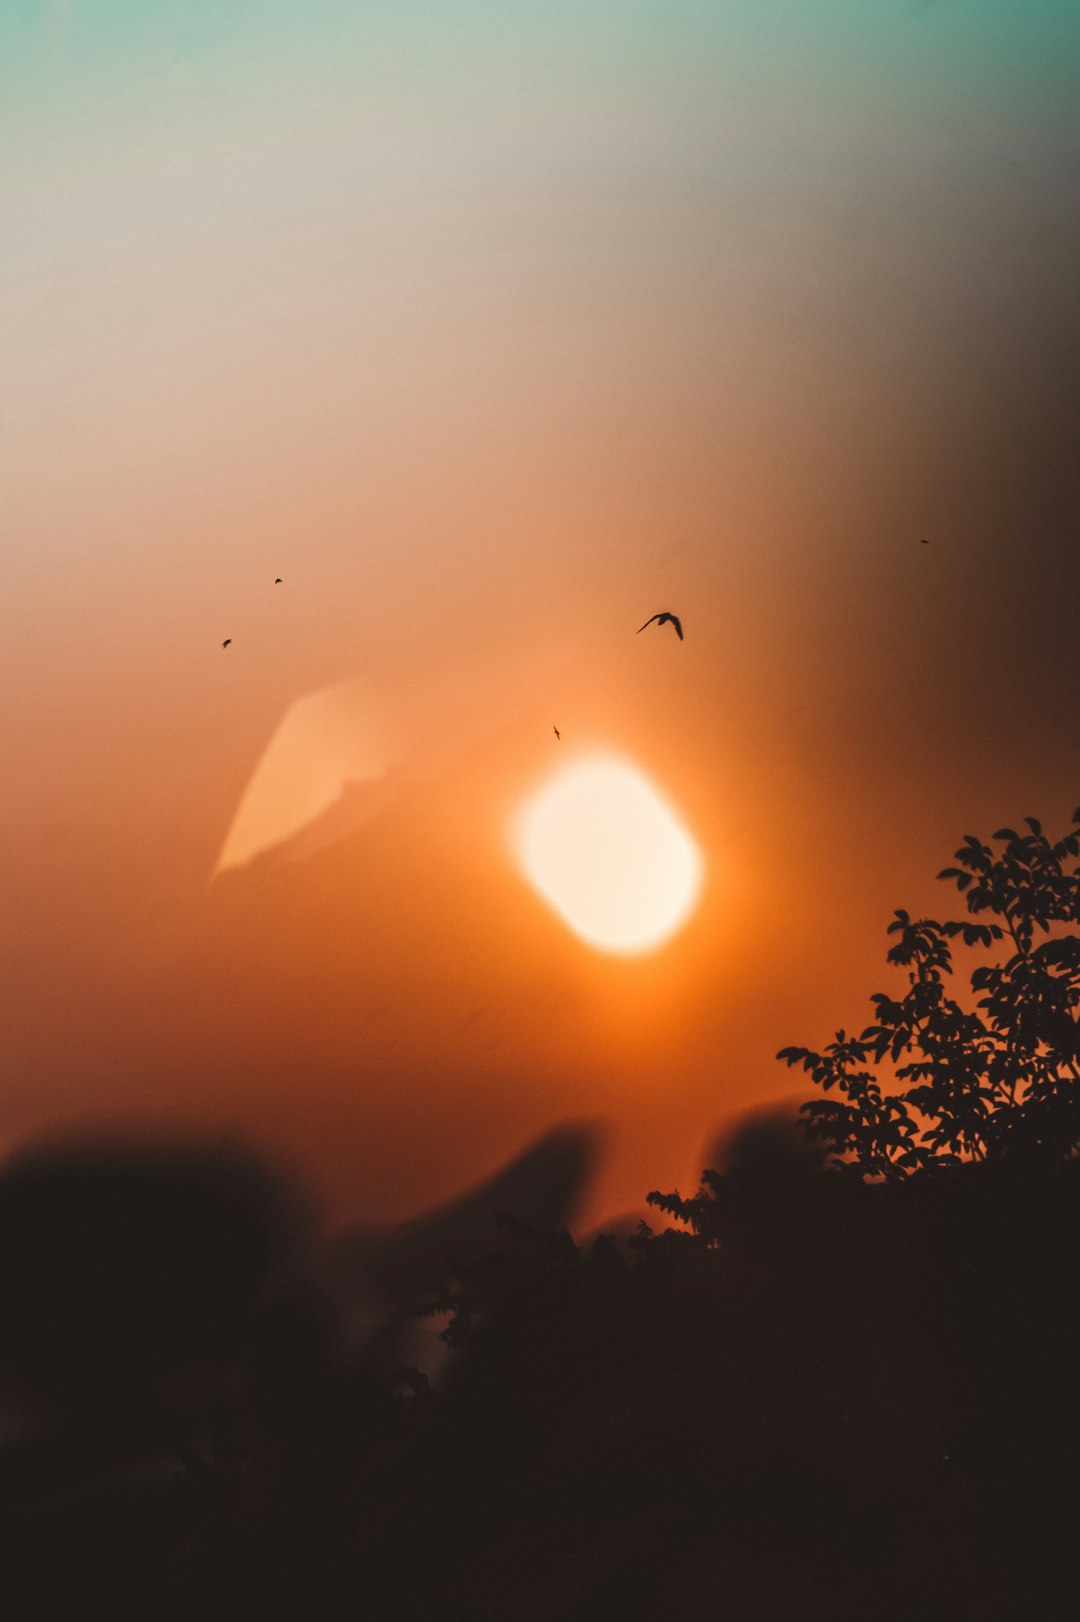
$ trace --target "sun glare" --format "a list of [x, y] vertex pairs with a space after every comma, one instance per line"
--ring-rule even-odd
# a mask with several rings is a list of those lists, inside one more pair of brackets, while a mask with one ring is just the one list
[[536, 890], [580, 938], [599, 950], [624, 955], [648, 953], [670, 938], [689, 917], [699, 894], [703, 869], [700, 851], [668, 805], [639, 769], [606, 757], [569, 765], [540, 788], [524, 807], [517, 826], [518, 851], [524, 871]]

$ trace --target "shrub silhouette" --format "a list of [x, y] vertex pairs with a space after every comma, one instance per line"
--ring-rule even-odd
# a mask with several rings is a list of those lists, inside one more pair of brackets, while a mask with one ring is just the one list
[[[290, 1192], [251, 1160], [187, 1145], [146, 1153], [109, 1145], [23, 1153], [0, 1170], [0, 1398], [31, 1397], [27, 1431], [0, 1442], [0, 1525], [5, 1533], [5, 1616], [52, 1622], [106, 1614], [120, 1622], [347, 1622], [364, 1615], [385, 1622], [576, 1622], [583, 1617], [646, 1622], [667, 1611], [801, 1622], [994, 1622], [1072, 1615], [1080, 1585], [1076, 1459], [1080, 1454], [1080, 1155], [1080, 815], [1055, 844], [1036, 821], [964, 844], [946, 873], [968, 907], [959, 922], [894, 915], [889, 958], [908, 978], [902, 997], [876, 996], [873, 1024], [825, 1049], [784, 1048], [823, 1091], [800, 1114], [757, 1111], [724, 1140], [696, 1195], [650, 1193], [648, 1202], [680, 1225], [578, 1242], [557, 1224], [590, 1159], [590, 1135], [564, 1127], [479, 1191], [376, 1247], [318, 1249]], [[445, 1316], [446, 1358], [432, 1384], [352, 1333], [374, 1284], [398, 1326], [409, 1313]], [[960, 948], [985, 952], [964, 977], [952, 970]]]
[[[1005, 826], [992, 836], [998, 850], [969, 834], [939, 878], [951, 880], [966, 902], [969, 919], [939, 922], [897, 910], [887, 932], [895, 938], [887, 961], [907, 970], [908, 989], [900, 999], [882, 992], [873, 997], [876, 1018], [856, 1036], [841, 1029], [821, 1053], [801, 1046], [785, 1046], [777, 1056], [804, 1069], [829, 1097], [810, 1101], [802, 1109], [811, 1138], [828, 1148], [834, 1166], [858, 1178], [890, 1181], [965, 1161], [1065, 1160], [1080, 1148], [1080, 933], [1080, 807], [1070, 832], [1052, 843], [1037, 819], [1028, 816], [1026, 834]], [[985, 948], [1001, 942], [1008, 955], [996, 963], [979, 965], [969, 974], [970, 997], [951, 992], [954, 945]]]

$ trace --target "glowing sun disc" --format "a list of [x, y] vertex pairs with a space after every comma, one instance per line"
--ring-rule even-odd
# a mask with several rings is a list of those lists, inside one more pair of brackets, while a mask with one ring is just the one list
[[570, 764], [539, 789], [523, 808], [517, 827], [518, 851], [523, 868], [534, 888], [579, 937], [600, 950], [627, 956], [651, 951], [671, 937], [688, 918], [698, 898], [704, 868], [700, 851], [673, 811], [639, 770], [621, 761], [605, 758]]

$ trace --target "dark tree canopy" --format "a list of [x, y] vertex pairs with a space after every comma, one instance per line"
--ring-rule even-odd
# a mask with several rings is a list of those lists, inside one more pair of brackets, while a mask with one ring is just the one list
[[[777, 1057], [802, 1066], [828, 1097], [810, 1101], [802, 1110], [811, 1137], [827, 1149], [836, 1167], [860, 1178], [892, 1180], [962, 1162], [1071, 1158], [1080, 1146], [1080, 863], [1080, 807], [1070, 832], [1053, 842], [1035, 817], [1025, 818], [1026, 832], [1004, 826], [993, 835], [994, 847], [969, 834], [939, 878], [953, 882], [970, 915], [960, 920], [915, 919], [898, 909], [888, 931], [895, 938], [887, 960], [907, 971], [908, 990], [899, 998], [882, 992], [872, 998], [875, 1019], [856, 1036], [841, 1029], [821, 1053], [798, 1045], [783, 1048]], [[987, 949], [997, 945], [1001, 955], [970, 970], [969, 993], [957, 992], [953, 958], [957, 947]]]
[[[1080, 1590], [1080, 1382], [1080, 1044], [1080, 810], [1070, 833], [1052, 843], [1037, 821], [965, 843], [946, 872], [968, 909], [957, 922], [894, 915], [889, 959], [907, 980], [901, 996], [875, 996], [873, 1023], [824, 1049], [784, 1048], [822, 1090], [801, 1114], [758, 1111], [727, 1136], [694, 1196], [652, 1193], [648, 1203], [678, 1224], [578, 1242], [557, 1224], [590, 1159], [590, 1135], [566, 1127], [483, 1187], [383, 1244], [319, 1245], [301, 1200], [248, 1156], [206, 1146], [44, 1145], [0, 1166], [0, 1412], [18, 1421], [0, 1440], [5, 1617], [73, 1622], [92, 1616], [159, 1622], [416, 1622], [578, 1622], [582, 1618], [645, 1622], [670, 1614], [815, 1622], [998, 1622], [1074, 1615]], [[433, 1373], [396, 1366], [413, 1346]], [[978, 961], [954, 974], [954, 955], [971, 952]]]

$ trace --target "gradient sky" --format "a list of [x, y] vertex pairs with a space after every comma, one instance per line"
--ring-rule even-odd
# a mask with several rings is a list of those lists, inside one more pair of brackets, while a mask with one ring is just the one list
[[[4, 770], [1, 1143], [92, 1120], [237, 1125], [305, 1169], [337, 1212], [373, 1221], [402, 1216], [481, 1177], [554, 1122], [589, 1116], [609, 1127], [589, 1217], [638, 1204], [649, 1187], [691, 1186], [718, 1121], [792, 1087], [774, 1051], [863, 1020], [868, 993], [887, 986], [884, 928], [894, 906], [944, 908], [934, 876], [961, 837], [1034, 812], [1057, 829], [1080, 800], [1080, 300], [1080, 9], [1061, 0], [555, 0], [524, 4], [23, 0], [0, 10], [0, 487]], [[574, 938], [524, 883], [506, 839], [520, 800], [560, 761], [596, 746], [634, 759], [681, 812], [709, 866], [703, 903], [683, 934], [650, 958], [605, 959]], [[661, 607], [682, 613], [687, 641], [636, 627]]]

